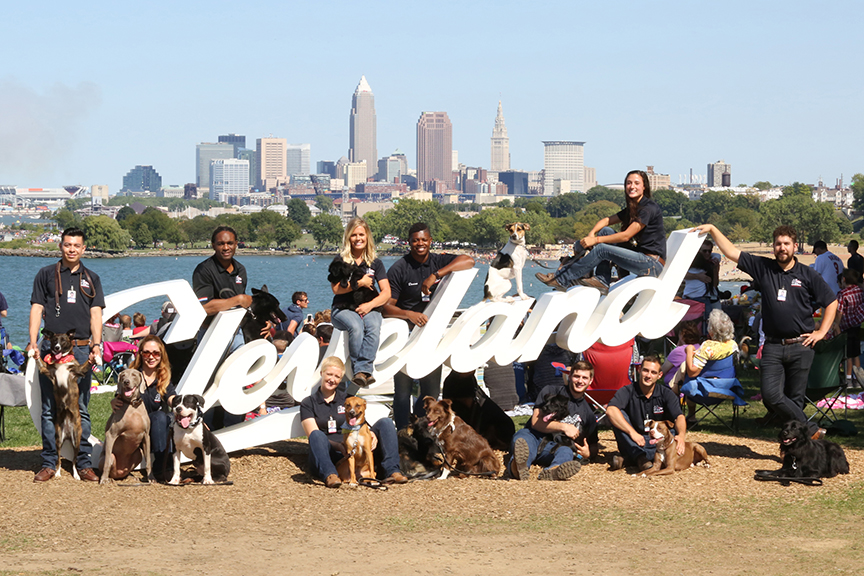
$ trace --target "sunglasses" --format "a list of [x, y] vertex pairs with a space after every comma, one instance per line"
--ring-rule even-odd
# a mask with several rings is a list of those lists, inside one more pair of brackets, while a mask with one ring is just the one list
[[157, 351], [141, 351], [141, 356], [144, 357], [161, 357], [161, 352]]

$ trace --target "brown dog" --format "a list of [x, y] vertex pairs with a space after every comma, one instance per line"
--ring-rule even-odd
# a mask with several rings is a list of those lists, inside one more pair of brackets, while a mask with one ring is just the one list
[[365, 399], [358, 397], [348, 397], [345, 402], [345, 411], [346, 423], [343, 429], [343, 439], [346, 456], [339, 464], [338, 471], [341, 480], [353, 485], [357, 484], [358, 469], [360, 477], [374, 479], [375, 475], [373, 455], [373, 434], [365, 420], [366, 403]]
[[677, 443], [672, 432], [675, 423], [659, 421], [649, 421], [650, 438], [657, 440], [655, 457], [653, 467], [644, 472], [644, 476], [655, 475], [667, 475], [690, 467], [699, 464], [708, 467], [710, 464], [707, 457], [707, 453], [703, 447], [697, 443], [691, 442], [685, 442], [685, 453], [679, 456], [677, 452]]
[[146, 470], [145, 481], [149, 482], [152, 476], [152, 460], [150, 446], [150, 418], [140, 397], [147, 388], [142, 373], [133, 369], [127, 369], [120, 373], [116, 397], [122, 401], [123, 405], [120, 409], [113, 411], [106, 424], [105, 441], [100, 459], [101, 476], [99, 484], [106, 484], [111, 479], [124, 479], [146, 458]]
[[446, 399], [438, 401], [428, 395], [424, 400], [428, 428], [436, 437], [444, 452], [433, 457], [443, 469], [441, 479], [446, 478], [450, 472], [461, 476], [468, 475], [488, 475], [493, 477], [498, 474], [500, 465], [487, 440], [480, 435], [453, 412], [451, 400]]
[[[43, 329], [42, 334], [49, 342], [49, 349], [44, 359], [35, 353], [40, 372], [52, 381], [56, 407], [54, 424], [55, 428], [55, 439], [58, 458], [58, 463], [55, 474], [55, 479], [61, 475], [60, 456], [63, 443], [67, 440], [72, 444], [73, 452], [72, 470], [74, 479], [81, 480], [75, 462], [79, 451], [82, 432], [79, 404], [79, 393], [78, 380], [91, 369], [89, 360], [82, 365], [74, 359], [74, 349], [75, 329], [63, 334], [57, 334]], [[89, 381], [83, 385], [90, 386]]]

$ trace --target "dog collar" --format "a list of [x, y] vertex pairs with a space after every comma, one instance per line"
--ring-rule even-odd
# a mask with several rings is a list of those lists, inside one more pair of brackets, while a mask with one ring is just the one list
[[[189, 426], [183, 429], [187, 430], [197, 426], [201, 422], [203, 418], [203, 414], [201, 411], [200, 407], [196, 409], [196, 418], [190, 422]], [[175, 418], [173, 424], [178, 424], [175, 414]]]
[[342, 430], [352, 432], [361, 430], [362, 424], [360, 424], [352, 426], [348, 425], [347, 420], [341, 427]]
[[74, 361], [74, 355], [70, 354], [65, 355], [60, 357], [61, 358], [56, 358], [55, 355], [48, 353], [44, 358], [44, 362], [49, 365], [54, 364], [62, 364], [69, 363]]

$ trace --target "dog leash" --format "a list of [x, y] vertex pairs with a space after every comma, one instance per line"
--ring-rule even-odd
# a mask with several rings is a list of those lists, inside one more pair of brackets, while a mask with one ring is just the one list
[[758, 481], [775, 481], [784, 486], [788, 486], [793, 482], [802, 484], [808, 486], [823, 486], [823, 481], [817, 477], [791, 477], [777, 476], [776, 473], [780, 471], [759, 470], [755, 471], [754, 479]]
[[452, 471], [461, 474], [469, 476], [489, 477], [493, 477], [495, 473], [490, 471], [488, 472], [476, 473], [460, 470], [454, 464], [448, 460], [445, 449], [440, 443], [438, 435], [435, 433], [435, 444], [441, 454], [442, 459], [445, 465]]

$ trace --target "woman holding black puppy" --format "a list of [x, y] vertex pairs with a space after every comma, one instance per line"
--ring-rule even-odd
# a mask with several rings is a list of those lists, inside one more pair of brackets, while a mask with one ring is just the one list
[[357, 288], [374, 288], [377, 282], [379, 294], [373, 300], [358, 305], [355, 310], [348, 309], [354, 304], [353, 290], [351, 286], [344, 287], [338, 282], [331, 284], [334, 295], [332, 305], [331, 322], [336, 329], [347, 333], [354, 383], [362, 388], [368, 387], [376, 381], [373, 377], [374, 361], [378, 348], [382, 318], [379, 308], [389, 301], [391, 293], [384, 265], [377, 257], [373, 238], [368, 224], [362, 218], [353, 218], [347, 225], [344, 232], [342, 250], [336, 259], [366, 268], [366, 274], [357, 283]]

